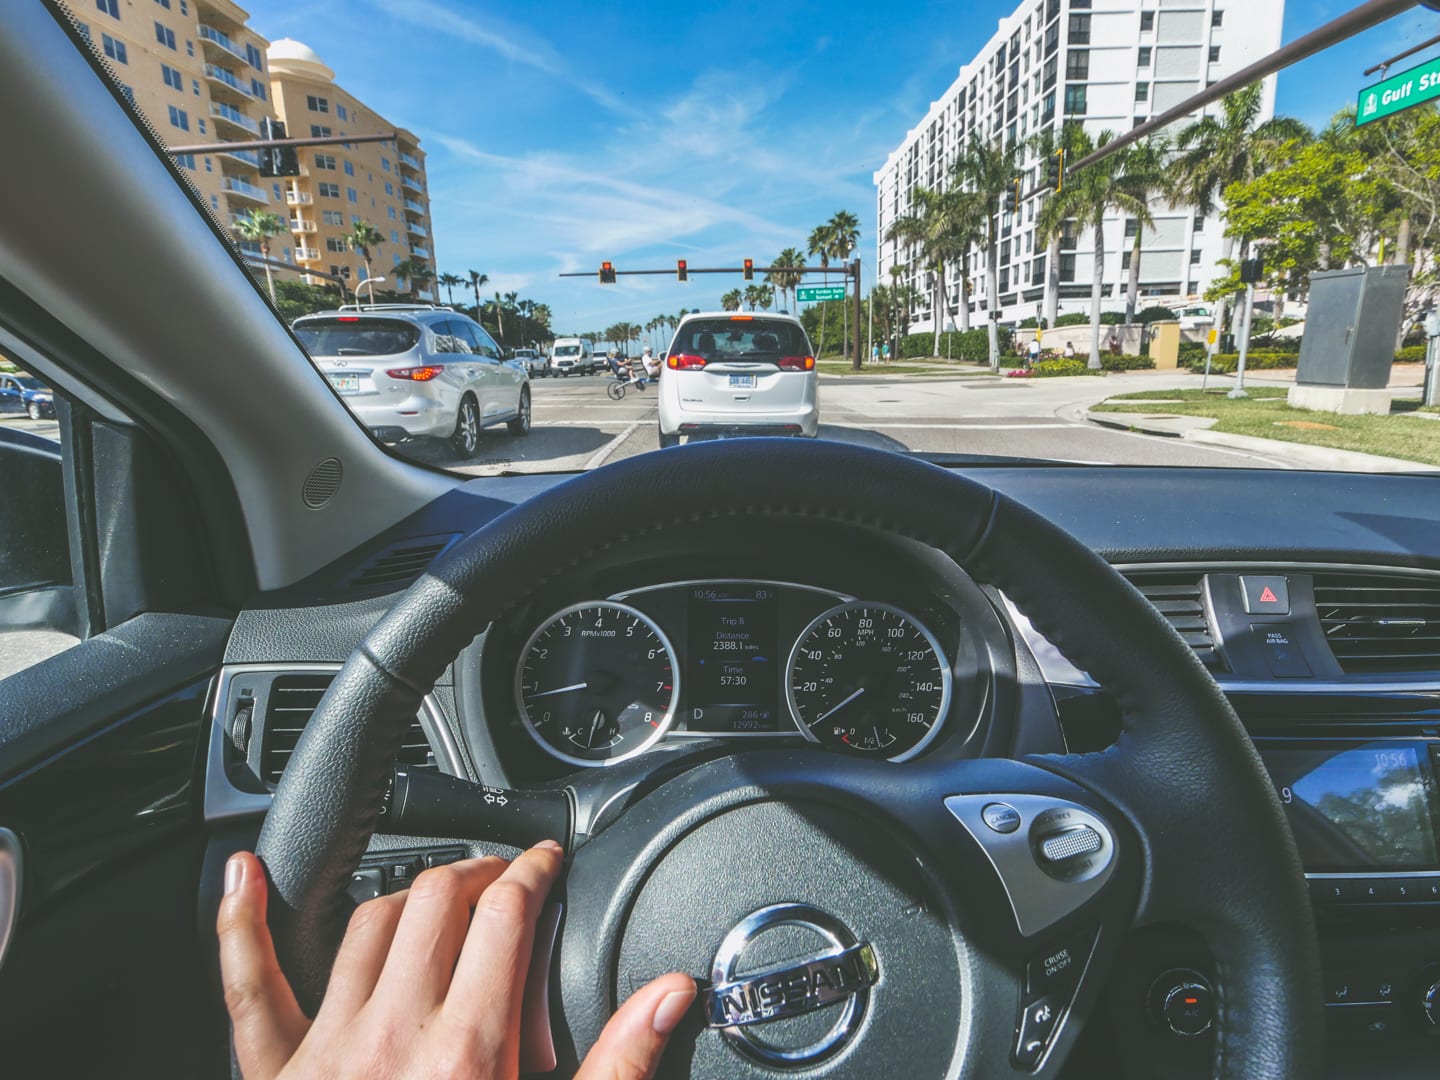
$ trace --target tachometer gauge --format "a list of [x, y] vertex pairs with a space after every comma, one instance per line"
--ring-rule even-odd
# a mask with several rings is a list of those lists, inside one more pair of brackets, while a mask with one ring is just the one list
[[680, 691], [674, 650], [660, 628], [643, 613], [627, 605], [610, 602], [592, 602], [565, 608], [543, 623], [528, 640], [516, 671], [516, 699], [525, 728], [551, 755], [580, 766], [604, 765], [642, 753], [662, 737], [673, 721]]
[[923, 750], [938, 732], [949, 707], [952, 674], [934, 635], [913, 617], [895, 607], [858, 601], [837, 606], [821, 614], [806, 628], [792, 650], [786, 675], [789, 705], [803, 734], [821, 744], [902, 762]]

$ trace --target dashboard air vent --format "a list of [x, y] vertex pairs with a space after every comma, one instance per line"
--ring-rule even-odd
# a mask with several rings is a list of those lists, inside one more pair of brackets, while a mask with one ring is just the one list
[[458, 534], [420, 537], [393, 543], [374, 555], [346, 580], [343, 587], [347, 590], [354, 591], [403, 588], [414, 582], [438, 555], [453, 543]]
[[1131, 582], [1172, 625], [1211, 671], [1225, 671], [1223, 659], [1215, 648], [1212, 632], [1203, 604], [1204, 574], [1197, 571], [1183, 572], [1142, 572], [1125, 575]]
[[[332, 671], [277, 676], [271, 685], [265, 716], [260, 758], [262, 779], [269, 787], [276, 785], [299, 740], [301, 733], [335, 676]], [[397, 762], [418, 768], [437, 768], [434, 756], [417, 716], [408, 726]]]
[[1440, 671], [1440, 579], [1385, 575], [1317, 574], [1314, 579], [1315, 606], [1324, 632], [1339, 665], [1348, 674]]

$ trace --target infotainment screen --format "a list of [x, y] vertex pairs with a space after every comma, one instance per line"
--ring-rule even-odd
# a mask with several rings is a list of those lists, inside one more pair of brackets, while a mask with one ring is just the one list
[[1437, 854], [1435, 769], [1429, 743], [1397, 740], [1334, 745], [1296, 745], [1278, 742], [1261, 743], [1261, 755], [1278, 788], [1306, 870], [1433, 869], [1440, 865]]

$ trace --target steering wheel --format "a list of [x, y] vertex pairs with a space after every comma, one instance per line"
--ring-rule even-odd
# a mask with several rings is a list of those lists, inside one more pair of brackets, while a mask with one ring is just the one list
[[569, 480], [509, 510], [450, 550], [401, 597], [348, 660], [311, 720], [280, 782], [257, 849], [272, 879], [271, 922], [282, 967], [308, 1011], [317, 1008], [350, 906], [344, 891], [369, 842], [406, 722], [459, 651], [495, 618], [547, 578], [613, 544], [716, 522], [827, 522], [902, 535], [941, 550], [978, 581], [1000, 587], [1050, 640], [1113, 693], [1124, 714], [1118, 742], [1100, 753], [888, 765], [817, 750], [746, 750], [680, 762], [659, 778], [623, 768], [588, 770], [567, 782], [576, 821], [569, 854], [548, 996], [561, 1069], [582, 1057], [615, 1007], [650, 978], [678, 968], [702, 980], [701, 1006], [670, 1043], [662, 1077], [876, 1076], [902, 1063], [913, 1076], [1055, 1076], [1090, 1015], [1119, 941], [1130, 928], [1172, 921], [1197, 930], [1213, 955], [1216, 982], [1214, 1075], [1228, 1080], [1319, 1076], [1323, 1043], [1317, 946], [1299, 858], [1276, 793], [1243, 727], [1211, 677], [1167, 622], [1103, 560], [1048, 520], [973, 480], [900, 456], [827, 442], [754, 439], [715, 442], [640, 456]]

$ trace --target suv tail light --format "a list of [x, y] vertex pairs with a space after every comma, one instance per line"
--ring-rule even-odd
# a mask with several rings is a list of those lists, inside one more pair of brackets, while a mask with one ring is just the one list
[[667, 366], [673, 370], [697, 369], [705, 367], [707, 362], [703, 356], [692, 354], [675, 354], [667, 357]]
[[443, 365], [430, 365], [425, 366], [391, 369], [386, 370], [385, 374], [392, 378], [410, 380], [420, 382], [430, 381], [443, 372]]
[[781, 370], [792, 371], [809, 371], [815, 368], [815, 360], [813, 356], [783, 356], [776, 363]]

